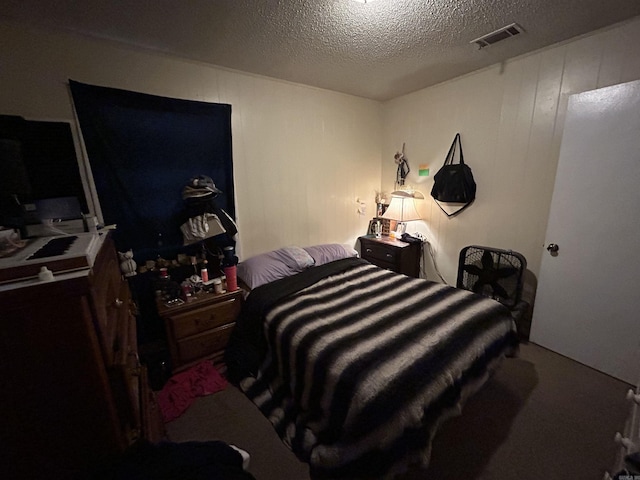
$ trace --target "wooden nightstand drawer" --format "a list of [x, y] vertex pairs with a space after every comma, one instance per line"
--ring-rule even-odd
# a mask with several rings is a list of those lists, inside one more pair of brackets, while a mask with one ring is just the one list
[[178, 355], [181, 363], [187, 363], [209, 355], [212, 352], [216, 352], [224, 349], [228, 342], [235, 323], [232, 323], [201, 334], [184, 339], [177, 342]]
[[408, 243], [387, 237], [376, 238], [372, 236], [359, 237], [361, 249], [361, 258], [375, 265], [388, 270], [414, 277], [419, 277], [420, 273], [420, 260], [422, 247], [420, 243]]
[[222, 294], [202, 293], [190, 298], [187, 302], [181, 305], [169, 307], [158, 301], [157, 305], [159, 314], [164, 319], [174, 372], [185, 369], [199, 361], [208, 359], [221, 366], [225, 349], [237, 318], [241, 310], [243, 301], [243, 293], [240, 289], [233, 292], [227, 292]]
[[396, 263], [391, 263], [373, 258], [365, 258], [366, 260], [375, 265], [381, 268], [392, 271], [398, 273], [400, 273], [398, 264]]
[[388, 246], [384, 244], [371, 242], [363, 242], [363, 248], [362, 257], [368, 260], [373, 259], [394, 264], [397, 260], [400, 250], [396, 248]]
[[220, 302], [169, 317], [169, 319], [172, 323], [173, 332], [176, 339], [180, 339], [203, 332], [230, 323], [234, 322], [240, 310], [241, 302], [239, 298], [231, 298]]

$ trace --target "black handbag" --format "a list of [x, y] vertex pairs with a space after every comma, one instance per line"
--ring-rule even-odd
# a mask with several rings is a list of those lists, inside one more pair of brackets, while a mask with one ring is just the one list
[[[470, 167], [464, 163], [464, 159], [460, 137], [460, 133], [457, 133], [447, 155], [443, 165], [434, 176], [434, 183], [432, 188], [431, 195], [439, 206], [449, 218], [459, 213], [466, 208], [474, 201], [476, 192], [476, 185]], [[450, 203], [463, 204], [461, 208], [452, 213], [449, 213], [443, 209], [439, 202]], [[459, 145], [460, 155], [459, 153], [460, 163], [453, 164], [457, 145]]]

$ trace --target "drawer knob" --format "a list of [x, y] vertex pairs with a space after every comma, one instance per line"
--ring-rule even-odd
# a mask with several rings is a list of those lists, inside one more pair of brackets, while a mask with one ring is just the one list
[[127, 438], [127, 439], [130, 444], [133, 443], [140, 438], [142, 432], [138, 429], [129, 429], [126, 434]]
[[372, 250], [370, 248], [366, 248], [366, 252], [368, 253], [372, 253]]
[[137, 351], [130, 351], [128, 355], [131, 357], [134, 357], [135, 363], [133, 366], [129, 367], [129, 371], [132, 376], [140, 376], [141, 374], [141, 365], [138, 353]]
[[114, 305], [116, 308], [120, 308], [124, 303], [123, 301], [118, 298], [117, 297], [114, 301]]
[[389, 258], [393, 258], [393, 255], [389, 253], [386, 253], [386, 257]]

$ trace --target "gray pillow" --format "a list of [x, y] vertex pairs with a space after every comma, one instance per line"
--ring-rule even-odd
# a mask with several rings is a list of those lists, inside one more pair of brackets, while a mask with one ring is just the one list
[[254, 289], [261, 285], [301, 272], [314, 264], [314, 260], [306, 251], [299, 247], [293, 246], [283, 248], [257, 255], [239, 263], [237, 269], [237, 275], [249, 288]]
[[316, 266], [345, 258], [354, 257], [359, 253], [353, 248], [347, 245], [341, 244], [323, 244], [308, 247], [304, 247], [304, 249], [314, 260]]

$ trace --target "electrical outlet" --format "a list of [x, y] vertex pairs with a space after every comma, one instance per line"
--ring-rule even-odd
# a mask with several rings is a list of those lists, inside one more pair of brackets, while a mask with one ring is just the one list
[[417, 232], [413, 233], [413, 236], [423, 241], [423, 242], [427, 241], [427, 237], [421, 232]]

